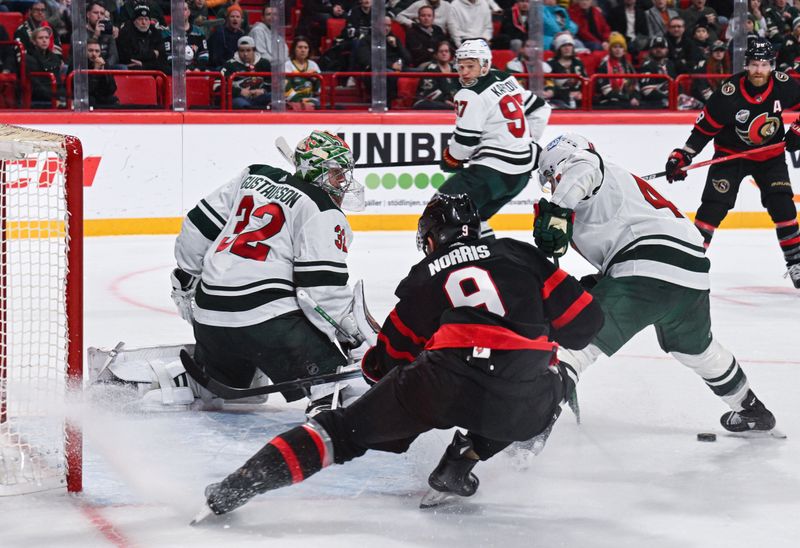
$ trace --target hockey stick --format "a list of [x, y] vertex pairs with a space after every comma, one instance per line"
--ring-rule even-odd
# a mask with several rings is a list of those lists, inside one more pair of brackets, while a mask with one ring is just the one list
[[[306, 305], [311, 307], [339, 333], [347, 338], [348, 342], [357, 346], [363, 343], [363, 339], [350, 334], [344, 330], [338, 322], [337, 322], [303, 290], [301, 289], [296, 292], [298, 300], [306, 303]], [[341, 384], [337, 381], [334, 387], [332, 398], [331, 409], [334, 410], [338, 407], [339, 394], [341, 389]], [[344, 366], [338, 366], [335, 374], [341, 374]]]
[[[683, 171], [687, 171], [736, 159], [747, 157], [757, 153], [770, 151], [785, 147], [785, 142], [779, 142], [768, 146], [721, 157], [708, 160], [681, 168]], [[646, 180], [650, 180], [661, 177], [666, 176], [666, 170], [648, 175], [642, 176], [641, 179]]]
[[230, 400], [278, 392], [285, 390], [294, 390], [299, 389], [308, 394], [311, 386], [356, 378], [361, 376], [361, 370], [356, 370], [325, 374], [264, 386], [248, 388], [238, 388], [227, 385], [212, 378], [199, 366], [188, 352], [181, 350], [180, 357], [183, 367], [194, 381], [221, 398]]

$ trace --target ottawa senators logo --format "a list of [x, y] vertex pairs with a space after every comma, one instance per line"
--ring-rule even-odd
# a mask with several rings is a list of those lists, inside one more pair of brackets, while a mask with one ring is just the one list
[[760, 145], [771, 139], [775, 134], [780, 126], [782, 120], [778, 117], [771, 117], [766, 113], [762, 113], [751, 121], [746, 130], [741, 129], [737, 127], [736, 132], [740, 139], [747, 144], [751, 146], [755, 146]]
[[718, 192], [723, 193], [727, 193], [730, 189], [730, 182], [726, 179], [712, 179], [712, 185]]
[[728, 96], [733, 95], [736, 89], [734, 84], [730, 82], [726, 82], [721, 88], [721, 92], [725, 95]]

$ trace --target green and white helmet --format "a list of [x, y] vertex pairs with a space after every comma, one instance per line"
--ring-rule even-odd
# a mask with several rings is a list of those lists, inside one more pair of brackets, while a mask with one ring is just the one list
[[354, 162], [351, 150], [345, 141], [336, 135], [326, 131], [315, 130], [310, 135], [299, 142], [295, 149], [293, 158], [296, 169], [296, 176], [310, 183], [320, 187], [327, 192], [338, 206], [351, 211], [360, 211], [364, 209], [364, 187], [353, 179]]

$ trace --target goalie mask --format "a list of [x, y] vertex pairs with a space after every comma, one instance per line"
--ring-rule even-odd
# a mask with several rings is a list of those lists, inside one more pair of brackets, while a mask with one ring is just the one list
[[[481, 231], [481, 220], [477, 208], [469, 196], [465, 194], [450, 195], [444, 194], [437, 194], [429, 201], [418, 222], [417, 243], [418, 249], [428, 255], [437, 247], [459, 241], [465, 241], [478, 239]], [[428, 240], [429, 236], [434, 242], [434, 248], [430, 247]]]
[[326, 131], [319, 131], [315, 130], [306, 138], [299, 142], [294, 152], [294, 163], [297, 169], [296, 176], [310, 183], [320, 187], [328, 194], [337, 206], [352, 211], [362, 211], [364, 207], [364, 187], [353, 178], [354, 160], [349, 147], [345, 141], [336, 135]]
[[561, 135], [547, 144], [540, 155], [538, 163], [539, 178], [539, 182], [544, 192], [553, 192], [558, 182], [555, 178], [558, 166], [578, 150], [594, 150], [594, 145], [583, 136], [573, 133], [567, 133]]
[[463, 41], [461, 45], [457, 50], [455, 55], [457, 62], [468, 60], [477, 60], [479, 67], [479, 73], [473, 77], [466, 77], [462, 75], [461, 66], [459, 62], [459, 80], [462, 85], [466, 87], [472, 86], [476, 83], [478, 78], [488, 74], [491, 67], [492, 57], [492, 52], [487, 42], [482, 39], [468, 39]]

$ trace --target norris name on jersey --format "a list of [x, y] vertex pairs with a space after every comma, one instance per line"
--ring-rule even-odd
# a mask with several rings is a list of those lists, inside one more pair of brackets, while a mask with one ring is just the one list
[[462, 245], [453, 249], [446, 254], [431, 261], [428, 265], [431, 276], [434, 276], [446, 268], [468, 262], [472, 262], [490, 257], [491, 253], [487, 245]]

